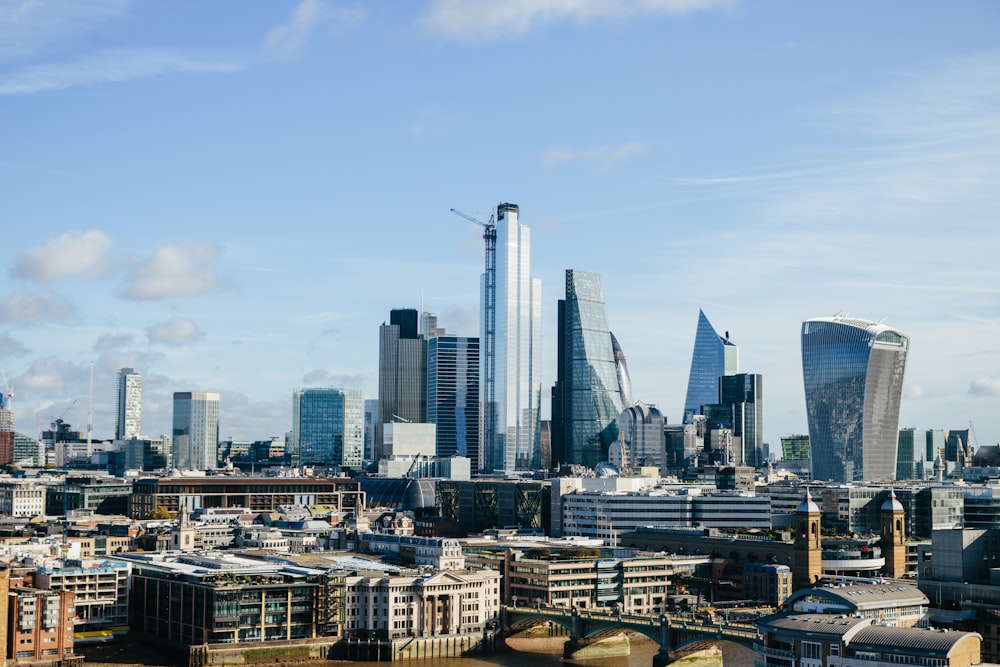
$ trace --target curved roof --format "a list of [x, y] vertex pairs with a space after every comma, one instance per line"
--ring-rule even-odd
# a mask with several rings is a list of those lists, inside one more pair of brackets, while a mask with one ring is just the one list
[[823, 598], [834, 604], [839, 604], [852, 611], [861, 612], [876, 609], [904, 606], [929, 605], [929, 599], [915, 586], [893, 582], [874, 584], [855, 584], [840, 586], [829, 586], [805, 588], [795, 591], [785, 602], [785, 607], [792, 607], [797, 602], [809, 597]]
[[871, 625], [874, 620], [860, 617], [812, 613], [793, 613], [784, 612], [760, 619], [755, 623], [761, 630], [772, 631], [776, 630], [785, 632], [806, 633], [810, 636], [821, 635], [844, 637], [853, 631]]
[[882, 323], [858, 318], [853, 318], [841, 316], [835, 316], [833, 317], [819, 317], [806, 320], [806, 322], [820, 322], [838, 324], [863, 330], [870, 333], [878, 338], [881, 334], [894, 334], [899, 336], [906, 337], [901, 331]]
[[821, 511], [817, 504], [813, 500], [810, 491], [807, 489], [805, 497], [796, 508], [795, 513], [820, 513]]
[[894, 491], [890, 489], [890, 496], [883, 503], [881, 507], [881, 511], [904, 511], [904, 508], [895, 495]]
[[870, 648], [884, 651], [894, 649], [909, 653], [915, 650], [928, 653], [936, 657], [947, 657], [964, 640], [969, 639], [973, 641], [982, 639], [980, 634], [972, 632], [948, 631], [903, 627], [878, 626], [874, 625], [863, 629], [856, 634], [851, 642], [851, 649], [863, 649]]

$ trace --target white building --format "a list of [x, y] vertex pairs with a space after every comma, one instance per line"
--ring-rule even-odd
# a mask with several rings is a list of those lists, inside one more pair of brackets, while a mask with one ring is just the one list
[[481, 304], [480, 399], [484, 417], [481, 426], [484, 460], [480, 462], [483, 470], [531, 470], [540, 465], [541, 335], [541, 280], [530, 276], [530, 229], [518, 223], [519, 208], [516, 204], [502, 203], [497, 207], [495, 237], [495, 283], [489, 286], [487, 273], [483, 275]]
[[30, 517], [43, 516], [45, 512], [45, 488], [34, 481], [8, 479], [0, 482], [0, 515], [12, 517]]
[[219, 417], [220, 397], [219, 393], [199, 392], [175, 392], [173, 398], [173, 439], [171, 447], [173, 467], [183, 470], [205, 471], [217, 467], [217, 453], [219, 438]]
[[392, 639], [410, 636], [417, 637], [470, 634], [481, 635], [489, 625], [497, 621], [500, 611], [500, 572], [485, 569], [476, 571], [447, 571], [430, 574], [404, 576], [375, 573], [347, 576], [346, 581], [346, 605], [345, 632], [348, 638], [371, 632]]
[[382, 458], [391, 457], [413, 457], [417, 456], [430, 457], [435, 456], [436, 444], [436, 425], [428, 423], [416, 423], [396, 422], [383, 424]]
[[142, 428], [141, 412], [142, 392], [142, 376], [131, 368], [121, 368], [118, 373], [117, 380], [117, 403], [115, 439], [128, 439], [140, 437]]

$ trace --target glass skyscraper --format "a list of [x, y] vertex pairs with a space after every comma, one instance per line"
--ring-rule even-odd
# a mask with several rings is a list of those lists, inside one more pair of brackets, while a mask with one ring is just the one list
[[298, 465], [341, 466], [356, 466], [361, 464], [363, 443], [363, 403], [361, 390], [321, 388], [296, 389], [293, 393], [293, 407], [292, 452], [293, 462]]
[[125, 439], [138, 438], [141, 434], [142, 427], [141, 420], [142, 376], [131, 368], [120, 368], [117, 377], [117, 405], [115, 439]]
[[570, 269], [565, 272], [565, 299], [558, 302], [558, 347], [557, 380], [553, 393], [553, 462], [585, 465], [592, 468], [607, 459], [609, 446], [618, 438], [617, 418], [626, 407], [628, 378], [623, 353], [609, 330], [605, 312], [600, 274]]
[[813, 479], [839, 482], [892, 480], [895, 476], [900, 402], [909, 338], [904, 334], [879, 322], [839, 317], [813, 319], [803, 322], [801, 337], [803, 371]]
[[717, 404], [719, 400], [719, 377], [732, 375], [738, 372], [738, 348], [729, 339], [728, 331], [724, 337], [719, 335], [708, 320], [703, 311], [699, 309], [699, 316], [684, 408], [684, 420], [688, 421], [692, 415], [701, 414], [701, 406], [706, 405]]
[[530, 229], [518, 223], [519, 208], [514, 204], [504, 203], [497, 207], [496, 222], [494, 314], [495, 322], [488, 322], [488, 293], [485, 273], [481, 282], [481, 342], [480, 401], [482, 412], [483, 470], [529, 470], [538, 466], [540, 461], [541, 341], [541, 280], [530, 275]]
[[207, 392], [174, 392], [173, 397], [173, 428], [171, 448], [173, 466], [180, 470], [204, 471], [218, 467], [219, 418], [220, 414], [220, 394]]
[[763, 463], [763, 415], [762, 378], [761, 374], [738, 373], [721, 376], [717, 381], [718, 404], [703, 406], [709, 429], [721, 427], [730, 429], [733, 436], [738, 439], [738, 446], [734, 443], [732, 464], [744, 466], [760, 467]]
[[478, 338], [443, 335], [439, 335], [427, 341], [427, 421], [436, 425], [436, 455], [442, 457], [460, 456], [470, 458], [470, 470], [479, 470], [479, 381], [480, 363]]

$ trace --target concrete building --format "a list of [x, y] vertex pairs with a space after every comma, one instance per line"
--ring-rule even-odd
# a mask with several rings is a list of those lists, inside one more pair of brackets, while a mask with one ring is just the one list
[[462, 456], [470, 460], [474, 471], [480, 470], [480, 434], [479, 385], [480, 361], [479, 339], [475, 337], [450, 336], [441, 334], [427, 339], [427, 421], [436, 425], [436, 455], [440, 457]]
[[664, 430], [666, 423], [666, 418], [656, 406], [637, 402], [623, 410], [617, 419], [620, 443], [627, 455], [628, 466], [634, 468], [645, 466], [657, 467], [662, 474], [666, 474], [665, 455], [665, 441]]
[[183, 470], [206, 471], [218, 467], [217, 454], [219, 440], [220, 394], [208, 392], [175, 392], [173, 396], [173, 429], [171, 449], [173, 467]]
[[376, 424], [375, 462], [383, 457], [381, 446], [384, 439], [382, 433], [383, 425], [396, 421], [422, 423], [427, 421], [427, 398], [426, 345], [424, 337], [418, 330], [418, 312], [414, 309], [393, 309], [390, 313], [390, 322], [381, 324], [379, 332], [379, 367], [378, 402], [379, 418]]
[[43, 590], [22, 585], [15, 580], [9, 588], [9, 595], [5, 596], [2, 602], [9, 625], [0, 646], [7, 644], [10, 648], [10, 655], [1, 655], [13, 664], [22, 663], [64, 664], [74, 656], [74, 618], [76, 614], [75, 594], [69, 591]]
[[460, 541], [452, 538], [430, 537], [369, 532], [358, 535], [360, 550], [378, 554], [390, 554], [398, 558], [403, 565], [432, 567], [437, 570], [465, 570], [466, 564]]
[[75, 594], [75, 636], [77, 642], [93, 639], [109, 639], [113, 633], [126, 632], [129, 625], [129, 567], [120, 561], [105, 559], [84, 559], [75, 561], [71, 560], [40, 566], [34, 574], [34, 587], [51, 591], [69, 591]]
[[0, 515], [11, 517], [39, 517], [45, 515], [45, 488], [36, 480], [19, 480], [10, 479], [0, 481]]
[[423, 423], [391, 422], [383, 424], [381, 449], [382, 454], [380, 459], [399, 457], [414, 457], [418, 456], [430, 458], [435, 456], [437, 435], [435, 423]]

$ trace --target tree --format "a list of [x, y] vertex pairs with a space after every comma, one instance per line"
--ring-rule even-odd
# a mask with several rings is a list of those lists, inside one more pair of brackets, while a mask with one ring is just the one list
[[164, 520], [172, 518], [170, 512], [163, 506], [158, 506], [146, 514], [144, 518], [148, 520]]

